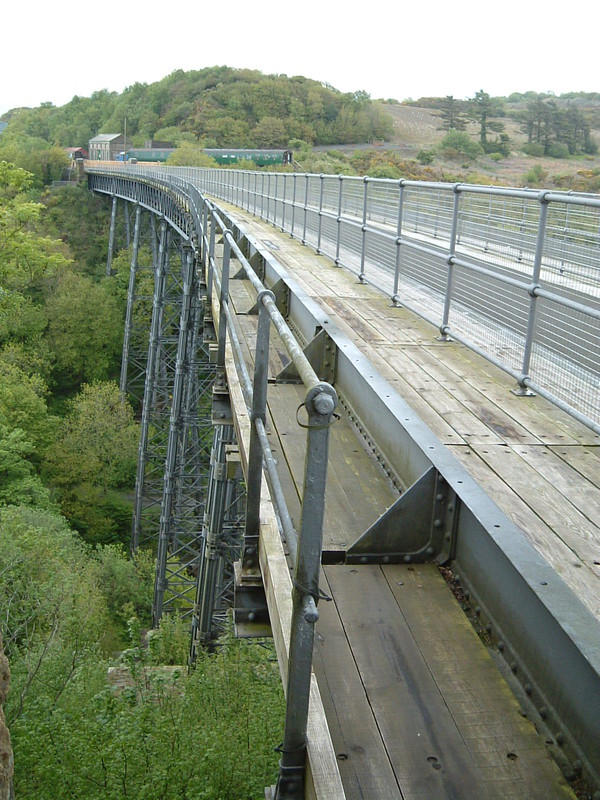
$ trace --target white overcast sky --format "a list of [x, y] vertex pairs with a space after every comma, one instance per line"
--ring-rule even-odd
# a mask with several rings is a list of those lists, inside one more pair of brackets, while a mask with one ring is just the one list
[[47, 100], [57, 106], [65, 104], [75, 95], [88, 96], [101, 88], [119, 92], [135, 82], [152, 83], [178, 69], [191, 70], [218, 65], [255, 69], [267, 74], [301, 75], [327, 83], [343, 92], [365, 90], [374, 98], [415, 99], [422, 96], [472, 97], [479, 88], [495, 96], [531, 90], [541, 92], [600, 91], [597, 44], [600, 5], [594, 2], [587, 7], [552, 6], [520, 0], [491, 4], [481, 0], [429, 0], [379, 0], [357, 3], [320, 0], [243, 2], [236, 0], [181, 0], [107, 4], [91, 3], [57, 6], [44, 0], [12, 0], [4, 4], [0, 16], [3, 34], [0, 50], [0, 114], [13, 107], [36, 106]]

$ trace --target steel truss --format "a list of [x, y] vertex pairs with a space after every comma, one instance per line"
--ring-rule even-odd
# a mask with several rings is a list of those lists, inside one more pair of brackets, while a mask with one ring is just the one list
[[[244, 493], [228, 399], [222, 372], [215, 382], [216, 367], [210, 361], [209, 344], [214, 338], [207, 292], [190, 229], [158, 193], [154, 199], [143, 185], [139, 201], [130, 182], [113, 190], [107, 274], [112, 274], [112, 258], [116, 243], [117, 195], [124, 201], [125, 233], [131, 256], [120, 385], [121, 392], [141, 404], [141, 427], [132, 524], [131, 553], [143, 546], [154, 547], [157, 553], [152, 623], [157, 628], [163, 615], [175, 613], [192, 621], [191, 660], [196, 657], [198, 647], [211, 644], [222, 629], [228, 609], [233, 606], [233, 563], [239, 557], [244, 511]], [[148, 267], [140, 256], [143, 244], [148, 243], [153, 263]], [[213, 233], [204, 239], [214, 258], [215, 238]], [[153, 213], [167, 205], [167, 215]], [[143, 212], [147, 208], [151, 211], [145, 224]]]

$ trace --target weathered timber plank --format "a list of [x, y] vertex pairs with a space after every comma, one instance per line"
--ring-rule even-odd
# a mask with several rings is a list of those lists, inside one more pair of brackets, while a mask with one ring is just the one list
[[[374, 523], [379, 517], [397, 498], [398, 494], [373, 457], [350, 425], [344, 412], [340, 409], [340, 418], [330, 427], [328, 478], [326, 490], [323, 550], [343, 550]], [[298, 496], [302, 496], [306, 443], [306, 430], [298, 425], [297, 411], [304, 398], [303, 386], [282, 384], [270, 386], [268, 403], [271, 416], [287, 466], [294, 482]]]
[[522, 716], [516, 699], [497, 669], [491, 657], [460, 608], [434, 565], [406, 566], [391, 565], [381, 567], [404, 618], [468, 749], [479, 766], [489, 796], [538, 800], [573, 798], [572, 793], [532, 724]]
[[552, 446], [550, 449], [567, 464], [596, 487], [600, 487], [600, 447], [590, 447]]
[[481, 791], [484, 781], [481, 771], [463, 741], [461, 735], [400, 611], [381, 569], [375, 566], [340, 566], [327, 568], [327, 576], [371, 707], [375, 715], [404, 800], [428, 796], [435, 799], [487, 797]]
[[[380, 800], [403, 800], [374, 716], [363, 686], [359, 672], [352, 655], [335, 602], [320, 602], [314, 654], [314, 667], [338, 760], [340, 772], [348, 800], [363, 798], [376, 798]], [[327, 593], [331, 591], [326, 578], [328, 567], [324, 567], [321, 580], [321, 589]]]
[[529, 506], [506, 481], [506, 476], [496, 474], [473, 448], [455, 447], [450, 449], [498, 506], [524, 533], [529, 540], [595, 616], [600, 618], [600, 584], [591, 568], [573, 548], [562, 539], [544, 519], [546, 510], [543, 501], [536, 501], [536, 511]]

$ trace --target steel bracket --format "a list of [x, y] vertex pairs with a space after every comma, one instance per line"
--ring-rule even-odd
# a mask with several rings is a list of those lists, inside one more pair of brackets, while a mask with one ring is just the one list
[[[325, 381], [333, 385], [335, 380], [337, 361], [337, 345], [324, 329], [319, 329], [316, 335], [302, 350], [321, 381]], [[300, 379], [297, 370], [291, 361], [276, 377], [276, 383], [299, 383]]]
[[[283, 317], [287, 317], [289, 313], [289, 308], [290, 290], [286, 283], [282, 280], [278, 280], [269, 290], [274, 294], [276, 305]], [[250, 315], [258, 315], [258, 301], [246, 312]]]
[[451, 557], [453, 548], [458, 498], [440, 473], [432, 466], [407, 490], [398, 499], [346, 552], [346, 563], [405, 563], [435, 561], [443, 564]]
[[213, 385], [212, 404], [211, 421], [213, 425], [233, 425], [233, 419], [231, 405], [229, 395], [227, 389], [223, 390], [221, 386]]

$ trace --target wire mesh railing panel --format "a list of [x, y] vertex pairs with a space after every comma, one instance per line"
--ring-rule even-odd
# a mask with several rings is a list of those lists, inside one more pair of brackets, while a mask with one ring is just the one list
[[568, 309], [547, 298], [539, 298], [538, 327], [533, 345], [530, 372], [533, 382], [546, 388], [556, 397], [590, 419], [600, 423], [600, 325], [598, 321], [579, 311]]
[[544, 253], [544, 266], [549, 275], [553, 275], [556, 283], [564, 287], [596, 295], [600, 294], [600, 209], [554, 202], [549, 210]]
[[521, 369], [530, 303], [530, 299], [527, 292], [514, 286], [508, 286], [502, 281], [486, 275], [479, 275], [468, 269], [454, 266], [452, 297], [450, 315], [450, 327], [453, 333], [472, 342], [478, 347], [497, 359], [502, 360], [512, 371], [517, 372]]

